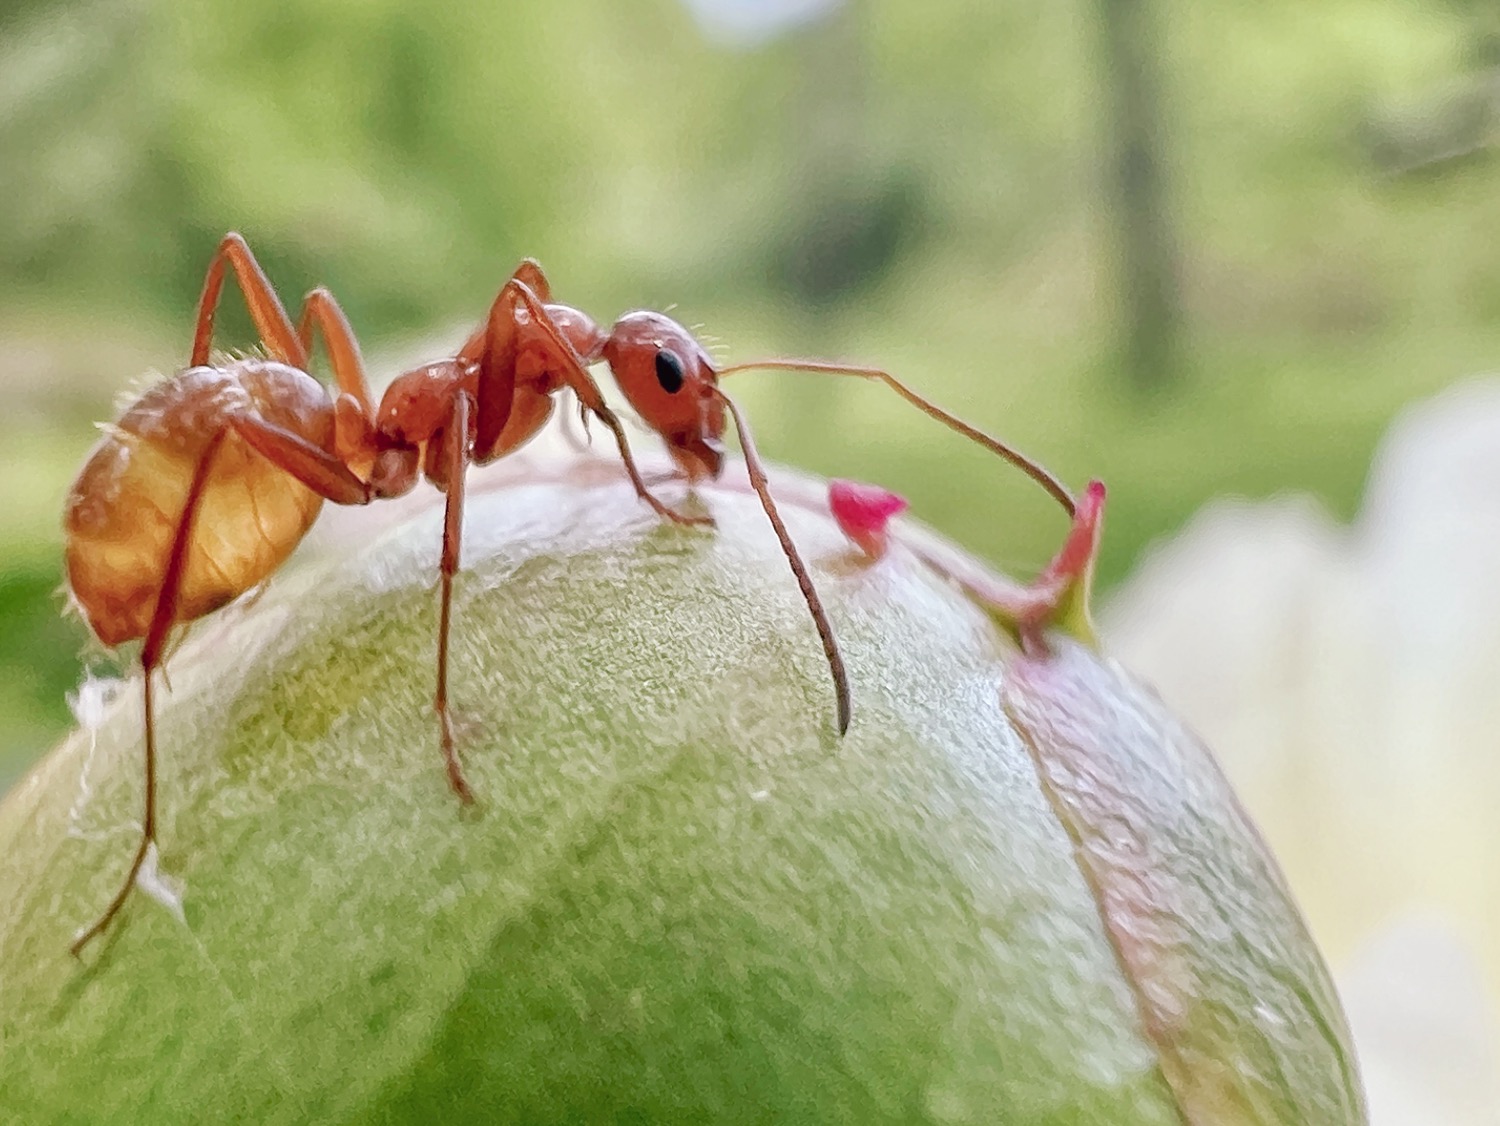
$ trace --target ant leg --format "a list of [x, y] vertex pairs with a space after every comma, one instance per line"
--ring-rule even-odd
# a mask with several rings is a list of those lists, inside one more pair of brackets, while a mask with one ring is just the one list
[[544, 304], [550, 304], [553, 299], [550, 283], [540, 265], [536, 260], [528, 257], [519, 264], [511, 276], [514, 280], [523, 284]]
[[528, 289], [544, 304], [552, 299], [550, 284], [538, 263], [529, 257], [520, 263], [498, 295], [485, 322], [473, 333], [458, 352], [456, 358], [459, 362], [479, 365], [479, 373], [475, 408], [476, 426], [474, 447], [476, 463], [484, 464], [497, 456], [498, 443], [514, 406], [516, 369], [519, 341], [519, 327], [512, 302], [505, 301], [507, 291], [516, 284]]
[[1071, 518], [1075, 513], [1076, 501], [1059, 479], [1034, 459], [958, 418], [912, 390], [888, 372], [878, 368], [799, 360], [765, 360], [731, 365], [718, 370], [720, 376], [751, 369], [800, 371], [851, 376], [880, 381], [924, 413], [989, 450], [1019, 468], [1045, 489], [1065, 510]]
[[794, 544], [769, 491], [768, 481], [748, 427], [736, 404], [721, 390], [715, 386], [711, 391], [725, 404], [734, 420], [750, 481], [768, 517], [785, 556], [796, 578], [820, 638], [835, 687], [838, 731], [841, 736], [846, 733], [851, 718], [851, 693], [846, 669], [829, 619], [814, 586], [809, 572]]
[[373, 419], [374, 407], [360, 348], [346, 315], [330, 291], [320, 285], [305, 296], [297, 332], [299, 343], [310, 357], [313, 345], [313, 328], [320, 328], [338, 389], [356, 401], [367, 419]]
[[639, 497], [644, 501], [659, 515], [674, 523], [686, 526], [700, 525], [713, 526], [713, 517], [689, 517], [677, 512], [660, 501], [651, 493], [630, 452], [622, 424], [614, 412], [606, 406], [591, 408], [593, 412], [613, 434], [627, 473]]
[[[553, 300], [551, 286], [540, 265], [535, 259], [527, 258], [521, 261], [508, 279], [526, 286], [543, 304], [550, 304]], [[469, 362], [477, 362], [486, 346], [486, 337], [491, 330], [488, 322], [479, 326], [470, 336], [457, 354], [458, 359]]]
[[[581, 407], [575, 397], [564, 405], [564, 409], [560, 412], [559, 428], [565, 440], [576, 453], [583, 454], [587, 453], [591, 447], [591, 436], [588, 431], [587, 414]], [[574, 406], [579, 406], [578, 413], [582, 434], [574, 429], [571, 412]]]
[[371, 487], [357, 476], [336, 456], [294, 433], [254, 415], [242, 415], [230, 418], [229, 426], [249, 445], [268, 460], [317, 494], [335, 503], [346, 505], [361, 505], [369, 503], [375, 495]]
[[[447, 495], [441, 565], [441, 592], [436, 685], [434, 705], [440, 723], [441, 743], [449, 784], [462, 803], [471, 805], [475, 799], [458, 761], [448, 704], [449, 644], [453, 579], [459, 565], [466, 465], [468, 461], [469, 395], [460, 389], [454, 399], [452, 413], [442, 432], [440, 459], [435, 463], [437, 482]], [[233, 418], [230, 425], [251, 447], [319, 495], [340, 504], [365, 504], [374, 497], [375, 489], [357, 477], [334, 456], [294, 434], [252, 415]]]
[[368, 480], [382, 451], [376, 429], [369, 416], [352, 395], [341, 392], [334, 401], [334, 451], [337, 458], [363, 479]]
[[156, 838], [156, 745], [152, 678], [162, 661], [163, 651], [176, 617], [178, 595], [185, 570], [194, 519], [209, 479], [211, 465], [226, 433], [220, 430], [209, 442], [197, 465], [183, 505], [141, 654], [143, 680], [145, 796], [141, 838], [135, 855], [120, 887], [101, 915], [73, 941], [70, 949], [75, 956], [110, 924], [125, 903]]
[[[606, 401], [579, 354], [560, 330], [545, 307], [524, 283], [514, 278], [507, 282], [491, 309], [489, 341], [501, 341], [505, 347], [519, 352], [522, 321], [518, 314], [524, 307], [533, 336], [524, 343], [545, 351], [552, 366], [578, 398], [582, 406], [594, 414], [613, 434], [626, 470], [640, 498], [662, 517], [681, 525], [712, 525], [712, 517], [686, 517], [660, 502], [649, 490], [631, 454], [622, 424]], [[482, 419], [485, 407], [486, 387], [486, 361], [481, 360], [479, 407]], [[475, 459], [482, 462], [488, 459], [490, 451], [476, 439]], [[514, 366], [512, 362], [510, 377], [513, 396]]]
[[369, 386], [359, 344], [344, 312], [330, 291], [318, 286], [306, 295], [298, 324], [298, 339], [311, 360], [314, 328], [321, 331], [338, 392], [334, 399], [335, 419], [335, 451], [340, 460], [358, 469], [362, 477], [367, 477], [380, 451], [376, 436], [374, 399]]
[[476, 385], [475, 430], [473, 455], [476, 462], [485, 463], [498, 456], [500, 439], [513, 410], [516, 396], [516, 371], [520, 348], [519, 327], [514, 307], [505, 299], [514, 282], [513, 278], [505, 284], [492, 306], [486, 322], [459, 354], [459, 360], [476, 363], [478, 369]]
[[210, 355], [215, 315], [223, 283], [226, 263], [233, 269], [257, 332], [272, 357], [300, 369], [307, 367], [306, 352], [277, 294], [242, 236], [235, 231], [225, 235], [211, 260], [199, 301], [190, 366], [201, 366], [207, 363]]
[[466, 392], [459, 390], [454, 397], [452, 413], [443, 430], [439, 484], [446, 493], [444, 532], [440, 566], [440, 614], [437, 665], [437, 678], [434, 704], [439, 720], [443, 754], [450, 786], [461, 802], [471, 804], [474, 798], [457, 757], [448, 704], [449, 646], [453, 579], [459, 568], [468, 447], [470, 400]]

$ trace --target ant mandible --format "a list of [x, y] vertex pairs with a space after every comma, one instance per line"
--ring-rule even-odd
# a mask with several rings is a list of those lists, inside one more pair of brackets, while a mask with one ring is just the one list
[[[406, 493], [424, 475], [445, 494], [435, 705], [449, 784], [463, 803], [474, 800], [455, 751], [447, 694], [452, 585], [459, 561], [466, 467], [495, 460], [532, 438], [550, 416], [564, 387], [613, 433], [635, 492], [662, 517], [683, 525], [712, 523], [668, 508], [650, 492], [629, 450], [622, 425], [587, 368], [606, 360], [627, 400], [661, 439], [689, 482], [720, 475], [725, 409], [735, 421], [750, 480], [807, 601], [834, 680], [839, 733], [847, 730], [851, 707], [847, 674], [826, 612], [780, 516], [743, 415], [718, 385], [719, 376], [754, 367], [809, 370], [881, 380], [920, 409], [1021, 467], [1072, 513], [1069, 492], [1038, 464], [942, 410], [879, 369], [783, 359], [716, 369], [689, 331], [658, 312], [628, 312], [606, 334], [586, 313], [552, 301], [550, 285], [536, 261], [524, 260], [500, 290], [485, 321], [454, 354], [398, 375], [375, 406], [355, 336], [335, 298], [321, 286], [308, 294], [296, 327], [244, 239], [233, 231], [224, 237], [210, 263], [200, 297], [189, 367], [151, 388], [125, 410], [91, 454], [70, 492], [65, 513], [66, 564], [71, 594], [101, 642], [110, 647], [141, 638], [145, 758], [144, 816], [138, 849], [113, 900], [71, 946], [75, 954], [108, 926], [124, 904], [156, 839], [156, 757], [153, 680], [172, 628], [212, 612], [269, 577], [307, 532], [325, 500], [352, 506]], [[211, 363], [213, 326], [226, 268], [234, 273], [266, 355]], [[307, 372], [314, 331], [321, 333], [337, 388], [332, 395]]]

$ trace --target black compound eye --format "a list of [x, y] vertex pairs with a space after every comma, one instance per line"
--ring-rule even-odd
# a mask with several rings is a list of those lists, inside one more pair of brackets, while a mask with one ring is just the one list
[[675, 394], [684, 386], [685, 378], [682, 362], [674, 352], [662, 348], [656, 353], [655, 360], [656, 375], [663, 390], [670, 394]]

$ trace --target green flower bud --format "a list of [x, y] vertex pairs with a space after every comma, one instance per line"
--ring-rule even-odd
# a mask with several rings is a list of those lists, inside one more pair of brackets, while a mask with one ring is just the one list
[[899, 528], [878, 560], [850, 550], [827, 513], [804, 499], [783, 511], [827, 607], [853, 682], [853, 726], [838, 738], [827, 668], [805, 607], [754, 496], [724, 485], [697, 492], [717, 529], [665, 526], [612, 474], [582, 463], [512, 469], [470, 500], [454, 606], [452, 700], [476, 808], [462, 809], [444, 779], [432, 709], [440, 508], [275, 580], [266, 594], [194, 625], [160, 694], [160, 871], [78, 961], [67, 945], [106, 903], [135, 845], [142, 790], [139, 680], [39, 766], [0, 806], [0, 1120], [8, 1122], [734, 1122], [1068, 1124], [1363, 1123], [1362, 1099], [1337, 998], [1276, 869], [1205, 750], [1144, 689], [1084, 644], [1053, 634], [1048, 653], [1023, 654], [1006, 630], [909, 547], [921, 533]]

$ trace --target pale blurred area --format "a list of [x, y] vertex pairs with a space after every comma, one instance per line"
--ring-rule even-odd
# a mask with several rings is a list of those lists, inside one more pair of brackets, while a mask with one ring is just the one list
[[1350, 527], [1335, 521], [1311, 498], [1211, 503], [1172, 541], [1151, 550], [1138, 570], [1116, 590], [1101, 618], [1104, 635], [1117, 657], [1152, 683], [1213, 747], [1268, 838], [1341, 980], [1361, 1045], [1378, 1124], [1500, 1123], [1500, 636], [1500, 378], [1460, 385], [1400, 415], [1378, 450], [1360, 511]]
[[[378, 383], [456, 346], [521, 256], [541, 259], [559, 297], [607, 322], [629, 307], [668, 308], [727, 360], [799, 355], [873, 363], [1038, 457], [1076, 487], [1097, 476], [1111, 489], [1100, 581], [1113, 645], [1195, 723], [1223, 757], [1274, 844], [1349, 993], [1382, 1126], [1496, 1123], [1500, 750], [1500, 443], [1492, 385], [1457, 386], [1500, 363], [1500, 7], [1477, 0], [929, 0], [573, 0], [482, 6], [351, 0], [296, 7], [263, 0], [26, 0], [0, 7], [0, 786], [10, 785], [70, 724], [66, 698], [86, 669], [118, 669], [62, 611], [60, 515], [68, 486], [116, 397], [185, 362], [203, 269], [225, 230], [243, 230], [288, 304], [327, 284], [347, 309]], [[812, 376], [746, 373], [731, 380], [766, 458], [900, 490], [921, 518], [1018, 577], [1033, 574], [1055, 550], [1067, 522], [1036, 486], [873, 386]], [[227, 347], [254, 345], [239, 297], [229, 292], [218, 324]]]

